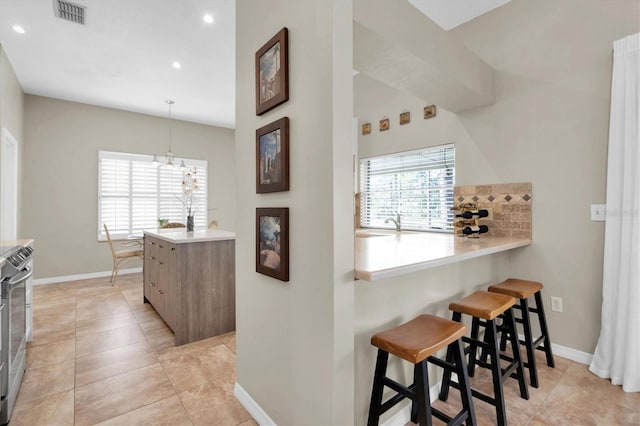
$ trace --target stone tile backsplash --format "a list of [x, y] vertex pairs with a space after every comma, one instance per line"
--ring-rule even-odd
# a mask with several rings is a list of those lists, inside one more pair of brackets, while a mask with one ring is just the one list
[[506, 184], [454, 186], [454, 205], [457, 206], [464, 203], [475, 203], [479, 209], [491, 209], [493, 213], [493, 220], [480, 219], [478, 223], [489, 226], [489, 231], [483, 235], [500, 237], [531, 238], [532, 232], [532, 183], [512, 183]]

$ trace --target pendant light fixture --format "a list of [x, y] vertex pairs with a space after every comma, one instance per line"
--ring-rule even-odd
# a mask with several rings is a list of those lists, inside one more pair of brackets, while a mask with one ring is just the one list
[[[176, 103], [172, 100], [167, 100], [165, 101], [169, 108], [169, 112], [168, 116], [169, 120], [169, 145], [168, 150], [163, 157], [166, 159], [166, 163], [163, 164], [164, 167], [171, 169], [175, 166], [175, 157], [172, 151], [172, 144], [173, 140], [172, 127], [173, 120], [172, 119], [172, 106]], [[163, 155], [153, 154], [153, 159], [151, 163], [155, 166], [160, 166], [159, 156], [161, 159]], [[185, 170], [186, 166], [184, 161], [182, 159], [179, 167], [181, 170]]]
[[174, 164], [173, 165], [174, 156], [171, 149], [172, 141], [172, 105], [176, 103], [172, 100], [166, 100], [166, 102], [169, 106], [169, 116], [170, 138], [169, 149], [167, 153], [166, 154], [167, 161], [166, 166], [168, 168], [173, 168]]

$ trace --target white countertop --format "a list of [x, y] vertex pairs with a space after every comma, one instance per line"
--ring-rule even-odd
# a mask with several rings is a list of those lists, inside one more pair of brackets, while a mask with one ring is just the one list
[[398, 233], [384, 230], [357, 230], [356, 234], [355, 261], [355, 277], [360, 280], [373, 281], [405, 274], [504, 251], [532, 244], [530, 239], [524, 239], [490, 237], [482, 236], [476, 239], [459, 237], [448, 233], [402, 232]]
[[197, 229], [191, 232], [187, 232], [185, 228], [171, 228], [169, 229], [160, 229], [156, 231], [144, 231], [144, 235], [149, 235], [166, 241], [172, 243], [177, 244], [199, 242], [219, 241], [228, 240], [235, 240], [235, 232], [210, 229]]

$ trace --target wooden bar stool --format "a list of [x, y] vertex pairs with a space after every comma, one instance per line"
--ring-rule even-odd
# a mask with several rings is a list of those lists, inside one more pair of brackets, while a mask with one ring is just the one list
[[[449, 308], [453, 313], [453, 321], [461, 322], [462, 314], [472, 315], [472, 328], [470, 337], [462, 337], [463, 342], [470, 344], [464, 351], [469, 354], [468, 376], [473, 376], [475, 365], [490, 369], [492, 373], [494, 396], [491, 397], [472, 388], [472, 395], [496, 407], [497, 423], [502, 426], [507, 424], [506, 409], [504, 400], [503, 381], [508, 377], [512, 376], [519, 381], [520, 394], [523, 399], [529, 398], [527, 385], [524, 376], [524, 369], [521, 357], [517, 338], [512, 334], [516, 327], [511, 307], [515, 304], [515, 298], [505, 295], [483, 291], [478, 291], [458, 301], [450, 304]], [[513, 358], [507, 368], [503, 369], [500, 364], [500, 354], [498, 346], [496, 319], [500, 314], [504, 314], [504, 322], [506, 327], [513, 332], [509, 334], [513, 351]], [[450, 386], [459, 388], [459, 384], [451, 380], [451, 371], [445, 370], [439, 397], [443, 401], [447, 401]], [[486, 363], [486, 358], [479, 360], [476, 354], [478, 347], [490, 357], [490, 363]], [[479, 326], [485, 327], [484, 340], [479, 339]], [[453, 355], [448, 352], [446, 360], [450, 361]]]
[[[476, 425], [475, 415], [461, 340], [467, 329], [462, 324], [432, 315], [421, 315], [406, 323], [376, 334], [371, 339], [371, 344], [378, 347], [378, 352], [367, 425], [378, 425], [380, 416], [403, 399], [409, 397], [412, 401], [411, 421], [420, 425], [431, 425], [433, 416], [451, 425], [461, 425], [465, 420], [467, 425]], [[428, 361], [447, 370], [453, 370], [457, 374], [461, 382], [459, 386], [463, 408], [453, 419], [436, 408], [431, 407], [427, 365]], [[407, 387], [387, 377], [386, 372], [389, 353], [414, 364], [414, 373], [413, 384]], [[431, 355], [444, 347], [448, 348], [447, 353], [451, 353], [451, 361], [445, 361]], [[397, 393], [384, 403], [382, 401], [384, 386], [391, 388]]]
[[[541, 293], [543, 287], [542, 283], [532, 281], [510, 278], [498, 284], [493, 285], [488, 288], [489, 292], [499, 293], [519, 299], [520, 304], [513, 307], [521, 311], [521, 318], [515, 318], [515, 321], [523, 325], [524, 340], [519, 340], [520, 344], [524, 345], [527, 353], [527, 362], [523, 364], [529, 371], [531, 386], [538, 388], [539, 384], [535, 356], [535, 350], [537, 349], [545, 352], [548, 367], [554, 368], [555, 366], [544, 310]], [[538, 317], [541, 336], [534, 340], [532, 336], [530, 315], [529, 312], [536, 313]], [[504, 350], [506, 343], [507, 335], [503, 332], [501, 340], [501, 349]], [[533, 295], [535, 302], [535, 307], [528, 306], [528, 298]]]

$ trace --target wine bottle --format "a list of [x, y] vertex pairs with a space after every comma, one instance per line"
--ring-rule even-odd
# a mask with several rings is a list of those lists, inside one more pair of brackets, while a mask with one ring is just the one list
[[462, 232], [464, 235], [479, 234], [485, 233], [489, 230], [488, 226], [484, 225], [481, 225], [477, 226], [467, 226], [463, 228]]
[[471, 219], [475, 217], [479, 218], [483, 218], [488, 217], [489, 213], [488, 210], [484, 209], [479, 209], [481, 210], [472, 210], [464, 212], [460, 214], [457, 214], [456, 217], [460, 217], [466, 219]]

